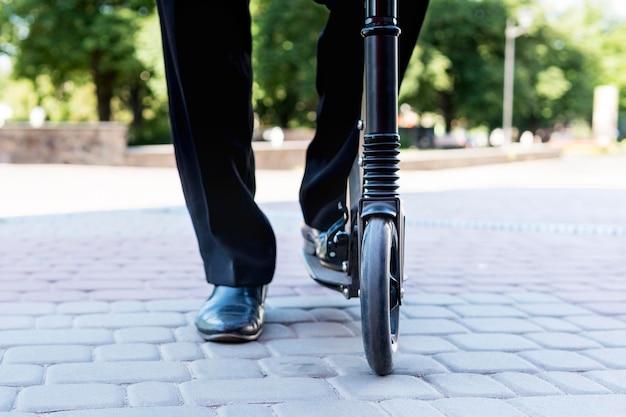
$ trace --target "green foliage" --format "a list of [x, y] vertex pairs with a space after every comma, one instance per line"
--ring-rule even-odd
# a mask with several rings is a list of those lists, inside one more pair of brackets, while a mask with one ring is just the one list
[[[513, 123], [522, 130], [550, 127], [558, 123], [589, 124], [591, 120], [594, 87], [605, 84], [617, 85], [620, 91], [620, 109], [622, 117], [626, 110], [626, 24], [607, 15], [590, 0], [584, 7], [557, 13], [545, 13], [536, 2], [528, 0], [431, 0], [426, 22], [401, 88], [400, 102], [410, 104], [417, 112], [445, 119], [448, 129], [458, 120], [464, 120], [468, 128], [479, 127], [492, 129], [501, 125], [506, 20], [522, 5], [531, 5], [535, 11], [535, 19], [530, 31], [516, 39]], [[0, 0], [0, 52], [12, 56], [15, 71], [9, 76], [0, 72], [0, 101], [12, 105], [16, 120], [24, 120], [33, 106], [44, 106], [51, 120], [117, 120], [130, 124], [130, 143], [168, 143], [170, 135], [159, 23], [152, 0]], [[286, 127], [314, 127], [317, 102], [315, 80], [317, 39], [328, 15], [327, 8], [310, 0], [251, 0], [254, 75], [253, 102], [262, 124]], [[626, 131], [623, 116], [621, 130]]]
[[255, 70], [255, 88], [254, 95], [256, 111], [263, 124], [290, 127], [312, 126], [314, 122], [317, 100], [315, 85], [316, 55], [317, 39], [325, 23], [328, 12], [327, 8], [309, 0], [257, 0], [253, 15], [254, 27], [253, 63]]
[[[135, 36], [139, 32], [141, 20], [149, 16], [154, 8], [154, 0], [66, 0], [62, 1], [22, 0], [13, 2], [5, 0], [3, 13], [9, 13], [13, 28], [10, 36], [13, 44], [19, 46], [14, 69], [17, 76], [27, 78], [37, 85], [38, 77], [44, 75], [48, 77], [55, 89], [55, 95], [61, 100], [67, 100], [66, 83], [83, 84], [90, 82], [96, 86], [97, 107], [99, 120], [111, 120], [113, 115], [111, 107], [116, 96], [124, 100], [123, 90], [131, 87], [136, 95], [147, 89], [140, 73], [150, 70], [137, 58]], [[126, 98], [126, 105], [136, 105]]]

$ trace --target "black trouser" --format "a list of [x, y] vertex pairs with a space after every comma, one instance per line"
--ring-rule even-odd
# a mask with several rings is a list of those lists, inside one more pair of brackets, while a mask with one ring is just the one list
[[[276, 239], [269, 221], [254, 201], [255, 187], [254, 157], [252, 150], [253, 113], [251, 98], [252, 75], [249, 0], [200, 1], [157, 0], [161, 25], [173, 140], [177, 164], [186, 201], [197, 238], [208, 282], [217, 285], [241, 286], [267, 284], [272, 280], [276, 262]], [[322, 230], [326, 229], [340, 217], [338, 203], [344, 201], [346, 181], [358, 148], [358, 132], [355, 126], [361, 110], [363, 58], [363, 41], [360, 31], [364, 23], [363, 0], [331, 0], [329, 19], [319, 38], [318, 48], [317, 87], [320, 97], [316, 133], [307, 151], [305, 171], [300, 192], [300, 201], [305, 223]], [[399, 4], [401, 74], [406, 68], [426, 11], [427, 1], [407, 0]]]

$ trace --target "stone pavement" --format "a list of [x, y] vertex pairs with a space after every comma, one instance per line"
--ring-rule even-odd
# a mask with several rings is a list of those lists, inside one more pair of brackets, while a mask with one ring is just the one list
[[209, 292], [174, 169], [51, 165], [0, 165], [0, 417], [142, 417], [146, 416], [293, 417], [345, 416], [380, 417], [626, 417], [626, 166], [626, 155], [567, 155], [554, 159], [441, 170], [401, 172], [401, 190], [407, 213], [406, 266], [406, 294], [400, 326], [400, 345], [393, 374], [385, 377], [374, 376], [363, 357], [357, 299], [350, 300], [309, 280], [299, 258], [301, 218], [296, 200], [300, 171], [259, 171], [259, 199], [276, 230], [279, 248], [277, 273], [269, 292], [266, 330], [256, 343], [229, 345], [202, 342], [192, 325], [195, 311]]

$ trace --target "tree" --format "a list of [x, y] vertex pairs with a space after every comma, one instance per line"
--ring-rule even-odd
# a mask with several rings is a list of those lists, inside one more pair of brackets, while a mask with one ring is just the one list
[[[500, 0], [437, 0], [431, 2], [421, 34], [417, 49], [403, 84], [403, 100], [421, 112], [428, 111], [441, 114], [445, 120], [446, 131], [450, 131], [453, 121], [460, 118], [469, 119], [470, 127], [485, 123], [491, 125], [501, 121], [503, 65], [504, 28], [507, 14], [506, 6]], [[419, 82], [411, 83], [410, 76], [419, 77]], [[418, 64], [422, 69], [416, 74], [413, 68]]]
[[253, 63], [255, 71], [255, 110], [265, 124], [285, 127], [310, 126], [314, 123], [318, 96], [315, 87], [316, 56], [317, 38], [325, 23], [328, 11], [325, 7], [310, 0], [257, 0], [252, 10], [254, 26]]
[[[154, 0], [66, 0], [62, 1], [42, 0], [21, 0], [13, 2], [5, 0], [3, 13], [12, 24], [12, 44], [17, 46], [14, 71], [17, 75], [28, 79], [36, 84], [39, 77], [44, 74], [48, 76], [57, 92], [57, 96], [62, 99], [67, 83], [93, 83], [97, 100], [97, 118], [102, 121], [112, 120], [112, 108], [115, 97], [125, 97], [126, 104], [134, 108], [133, 112], [135, 119], [142, 117], [137, 107], [141, 105], [141, 96], [147, 94], [146, 76], [141, 74], [152, 72], [137, 57], [135, 38], [140, 28], [142, 19], [149, 17], [154, 10]], [[122, 94], [123, 89], [128, 93]]]
[[[521, 130], [533, 130], [579, 119], [590, 121], [593, 90], [602, 71], [597, 45], [605, 43], [599, 36], [588, 37], [596, 46], [596, 50], [586, 47], [580, 38], [586, 37], [581, 28], [591, 29], [597, 25], [599, 18], [593, 8], [575, 11], [578, 21], [559, 16], [558, 21], [548, 21], [539, 6], [519, 1], [504, 2], [500, 0], [433, 0], [407, 76], [415, 78], [404, 81], [401, 99], [418, 110], [439, 113], [445, 120], [446, 130], [450, 130], [454, 120], [464, 119], [469, 127], [485, 126], [490, 129], [501, 126], [502, 116], [505, 28], [507, 17], [514, 16], [517, 8], [526, 5], [535, 9], [535, 20], [529, 32], [516, 39], [516, 52], [514, 90], [514, 124]], [[586, 16], [586, 22], [579, 21], [581, 16]]]

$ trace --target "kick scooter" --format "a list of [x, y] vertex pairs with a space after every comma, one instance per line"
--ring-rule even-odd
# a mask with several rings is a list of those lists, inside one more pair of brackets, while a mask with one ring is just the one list
[[403, 294], [404, 242], [405, 217], [398, 190], [399, 152], [400, 137], [398, 131], [398, 38], [401, 30], [397, 25], [397, 0], [365, 0], [366, 18], [361, 32], [364, 40], [365, 62], [363, 112], [357, 126], [361, 132], [361, 142], [359, 154], [353, 166], [347, 186], [348, 201], [344, 221], [346, 225], [327, 237], [327, 254], [332, 252], [343, 259], [342, 272], [324, 267], [316, 256], [302, 252], [310, 276], [321, 284], [342, 292], [346, 298], [360, 297], [362, 338], [366, 358], [371, 369], [378, 375], [387, 375], [393, 371], [393, 359], [398, 347], [400, 308]]

